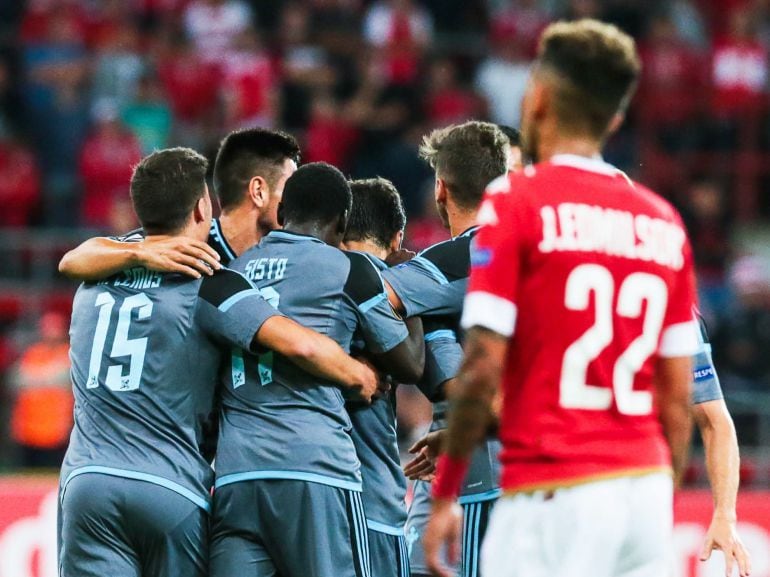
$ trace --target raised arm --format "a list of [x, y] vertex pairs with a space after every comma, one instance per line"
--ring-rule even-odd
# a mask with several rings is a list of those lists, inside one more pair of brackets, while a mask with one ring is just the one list
[[221, 267], [217, 253], [206, 243], [182, 236], [153, 236], [139, 241], [129, 242], [103, 237], [93, 237], [64, 255], [59, 264], [59, 272], [71, 279], [82, 281], [95, 281], [109, 277], [125, 269], [140, 266], [159, 272], [176, 272], [196, 278], [210, 274]]
[[274, 316], [265, 321], [255, 336], [253, 348], [267, 348], [279, 353], [304, 370], [316, 376], [338, 383], [356, 395], [357, 399], [369, 402], [378, 389], [379, 377], [367, 366], [351, 357], [333, 340], [301, 325], [286, 317]]
[[724, 553], [726, 565], [726, 575], [732, 575], [733, 565], [737, 563], [742, 577], [750, 574], [750, 558], [736, 531], [737, 514], [736, 505], [739, 482], [740, 459], [737, 438], [733, 422], [723, 399], [718, 399], [693, 405], [693, 415], [702, 437], [705, 451], [707, 471], [714, 502], [714, 509], [711, 523], [700, 556], [703, 561], [709, 559], [713, 550], [718, 549]]

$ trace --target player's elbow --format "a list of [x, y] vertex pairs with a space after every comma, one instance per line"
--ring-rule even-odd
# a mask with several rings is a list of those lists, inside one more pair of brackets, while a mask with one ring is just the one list
[[287, 340], [281, 352], [281, 354], [294, 361], [304, 361], [315, 365], [321, 356], [322, 348], [314, 335], [304, 335], [299, 338]]
[[424, 370], [424, 354], [421, 359], [417, 358], [413, 358], [391, 371], [391, 376], [399, 382], [404, 383], [416, 383], [421, 380]]
[[59, 273], [71, 279], [75, 280], [79, 279], [77, 264], [77, 260], [74, 254], [74, 250], [73, 250], [66, 253], [59, 262], [58, 267]]

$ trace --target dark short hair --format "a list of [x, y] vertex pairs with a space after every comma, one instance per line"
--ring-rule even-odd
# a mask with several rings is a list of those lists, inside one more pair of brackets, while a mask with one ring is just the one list
[[314, 223], [329, 224], [335, 221], [346, 212], [350, 213], [352, 201], [350, 184], [342, 173], [332, 165], [321, 162], [305, 164], [288, 178], [285, 185], [282, 202], [282, 214], [284, 222], [301, 223]]
[[554, 103], [557, 116], [563, 125], [585, 131], [596, 137], [605, 136], [614, 115], [625, 109], [636, 86], [641, 69], [641, 62], [633, 39], [615, 26], [589, 19], [570, 22], [559, 22], [551, 25], [544, 31], [539, 44], [537, 63], [538, 69], [551, 74], [556, 89]]
[[503, 134], [507, 137], [509, 142], [509, 146], [514, 147], [521, 147], [521, 134], [519, 130], [513, 127], [506, 125], [498, 124], [497, 126]]
[[213, 174], [214, 187], [222, 209], [226, 209], [238, 205], [245, 199], [248, 182], [257, 175], [263, 177], [271, 187], [275, 186], [280, 177], [283, 164], [288, 159], [299, 162], [300, 152], [299, 146], [295, 138], [287, 133], [260, 128], [251, 128], [231, 132], [222, 140], [216, 157]]
[[507, 167], [509, 140], [495, 124], [477, 121], [472, 121], [459, 125], [455, 125], [435, 130], [424, 138], [420, 151], [420, 156], [427, 161], [436, 172], [437, 176], [445, 181], [455, 200], [461, 206], [468, 209], [475, 209], [480, 203], [487, 185], [496, 178], [506, 173]]
[[130, 185], [130, 194], [134, 209], [141, 224], [147, 234], [172, 234], [178, 232], [184, 228], [197, 202], [205, 195], [206, 189], [205, 179], [208, 166], [207, 159], [192, 149], [179, 147], [156, 151], [142, 159], [134, 169]]
[[351, 181], [352, 207], [344, 239], [346, 241], [357, 241], [372, 240], [382, 247], [388, 247], [395, 234], [403, 230], [406, 224], [406, 215], [401, 197], [393, 183], [385, 178], [376, 178]]

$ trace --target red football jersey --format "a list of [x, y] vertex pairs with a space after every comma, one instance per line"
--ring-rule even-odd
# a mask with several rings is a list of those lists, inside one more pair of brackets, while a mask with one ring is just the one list
[[637, 474], [670, 468], [670, 454], [659, 424], [654, 396], [653, 371], [656, 357], [690, 356], [697, 352], [697, 331], [691, 311], [696, 298], [691, 250], [681, 219], [671, 205], [603, 161], [562, 154], [521, 173], [501, 177], [490, 185], [478, 218], [484, 226], [476, 236], [472, 257], [473, 267], [463, 313], [463, 327], [484, 327], [511, 338], [503, 379], [504, 396], [500, 432], [502, 444], [502, 488], [511, 491], [564, 486], [604, 477]]

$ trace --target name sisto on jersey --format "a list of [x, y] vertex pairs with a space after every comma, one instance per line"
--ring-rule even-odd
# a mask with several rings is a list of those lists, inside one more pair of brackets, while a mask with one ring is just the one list
[[288, 259], [286, 258], [259, 258], [261, 259], [250, 260], [245, 266], [244, 275], [251, 281], [269, 279], [281, 280], [285, 275]]

